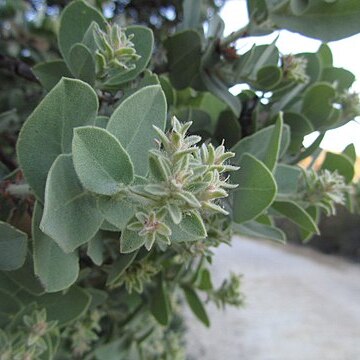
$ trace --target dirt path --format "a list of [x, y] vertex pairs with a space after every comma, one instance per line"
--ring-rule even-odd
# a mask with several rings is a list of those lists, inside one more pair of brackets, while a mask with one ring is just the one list
[[213, 270], [214, 282], [218, 284], [231, 271], [243, 274], [243, 291], [246, 296], [246, 307], [241, 309], [228, 308], [224, 313], [208, 305], [212, 323], [209, 330], [193, 318], [192, 314], [187, 314], [189, 333], [187, 340], [189, 352], [194, 360], [360, 360], [360, 267], [335, 257], [323, 255], [306, 248], [300, 248], [289, 245], [284, 246], [257, 240], [234, 238], [232, 247], [223, 246], [217, 250]]

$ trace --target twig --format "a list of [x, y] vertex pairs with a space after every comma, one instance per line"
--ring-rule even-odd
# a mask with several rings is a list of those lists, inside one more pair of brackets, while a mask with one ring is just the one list
[[221, 48], [225, 48], [231, 44], [232, 43], [241, 38], [247, 37], [248, 35], [248, 26], [246, 26], [234, 32], [233, 32], [229, 35], [223, 39], [221, 40], [220, 45]]

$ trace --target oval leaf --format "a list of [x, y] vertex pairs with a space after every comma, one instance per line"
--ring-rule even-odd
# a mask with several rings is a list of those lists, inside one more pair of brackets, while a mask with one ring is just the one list
[[25, 178], [38, 198], [43, 201], [44, 197], [44, 190], [48, 172], [52, 164], [59, 154], [71, 152], [71, 146], [74, 128], [83, 125], [93, 125], [97, 114], [98, 104], [98, 98], [94, 90], [87, 84], [79, 80], [63, 78], [49, 93], [41, 102], [26, 121], [19, 135], [17, 146], [17, 152], [19, 163], [23, 170]]
[[77, 43], [81, 43], [89, 27], [94, 20], [104, 31], [106, 28], [106, 22], [102, 15], [98, 10], [81, 0], [73, 2], [66, 7], [61, 14], [58, 39], [59, 48], [66, 62], [70, 65], [70, 51], [73, 45]]
[[49, 91], [60, 81], [62, 77], [66, 77], [71, 78], [73, 77], [65, 62], [62, 60], [55, 60], [47, 62], [37, 64], [31, 69], [39, 79], [44, 88]]
[[136, 175], [146, 175], [148, 168], [148, 152], [154, 145], [154, 138], [156, 138], [156, 133], [153, 128], [153, 124], [164, 130], [166, 118], [166, 99], [160, 85], [154, 85], [143, 88], [132, 95], [122, 102], [112, 115], [107, 126], [107, 130], [117, 138], [129, 154], [134, 166]]
[[241, 223], [253, 219], [259, 215], [270, 206], [274, 199], [277, 191], [276, 183], [272, 174], [265, 165], [250, 154], [244, 154], [240, 163], [240, 170], [232, 174], [232, 183], [239, 184], [238, 188], [235, 189], [234, 194], [234, 199], [233, 220], [237, 223]]
[[93, 263], [99, 266], [103, 263], [104, 257], [105, 246], [104, 245], [104, 234], [102, 231], [98, 231], [93, 238], [89, 241], [87, 249], [87, 255], [92, 259]]
[[151, 299], [150, 306], [150, 310], [152, 314], [159, 323], [164, 326], [168, 325], [170, 318], [170, 302], [168, 293], [166, 287], [165, 281], [163, 280], [163, 276], [159, 275], [156, 281], [156, 286], [152, 294]]
[[192, 212], [182, 216], [182, 221], [177, 225], [170, 220], [167, 223], [171, 229], [172, 233], [170, 237], [172, 241], [177, 242], [188, 242], [201, 240], [207, 236], [207, 232], [201, 217], [197, 212]]
[[68, 288], [76, 281], [79, 271], [79, 262], [78, 255], [75, 253], [66, 254], [55, 242], [55, 241], [42, 232], [39, 228], [43, 210], [38, 201], [35, 205], [33, 216], [32, 231], [33, 247], [34, 269], [35, 274], [38, 276], [42, 284], [47, 292], [57, 292]]
[[145, 236], [141, 236], [137, 233], [128, 229], [126, 229], [121, 233], [120, 244], [120, 252], [123, 253], [131, 253], [139, 248], [144, 245], [146, 238]]
[[285, 233], [281, 230], [277, 228], [270, 225], [264, 224], [259, 223], [253, 220], [252, 221], [246, 222], [242, 224], [234, 224], [234, 229], [237, 234], [248, 237], [269, 240], [277, 241], [284, 244], [286, 243], [286, 237]]
[[276, 86], [281, 82], [282, 78], [282, 71], [277, 66], [273, 65], [274, 66], [267, 66], [260, 69], [259, 70], [256, 75], [256, 85], [261, 88], [266, 90], [270, 90]]
[[75, 77], [86, 82], [91, 85], [94, 85], [96, 75], [95, 64], [94, 58], [88, 48], [84, 44], [77, 43], [72, 46], [69, 55], [69, 65], [72, 72]]
[[277, 146], [276, 138], [280, 137], [279, 152], [278, 157], [282, 157], [287, 150], [290, 140], [290, 131], [288, 125], [284, 125], [281, 131], [281, 138], [279, 132], [280, 123], [276, 129], [276, 125], [271, 125], [255, 133], [240, 140], [231, 150], [236, 154], [232, 162], [235, 166], [240, 164], [242, 156], [246, 153], [249, 153], [259, 160], [264, 162], [268, 162], [270, 167], [273, 163], [273, 159], [271, 162], [269, 156], [269, 150], [272, 154], [272, 158], [276, 158]]
[[27, 250], [27, 235], [23, 232], [19, 230], [7, 223], [0, 221], [0, 270], [4, 270], [8, 271], [18, 269], [24, 264], [26, 256]]
[[74, 286], [69, 289], [65, 294], [60, 293], [46, 294], [40, 297], [36, 298], [36, 300], [40, 307], [45, 307], [47, 314], [47, 321], [57, 320], [59, 326], [63, 326], [73, 322], [82, 316], [88, 309], [91, 302], [91, 297], [88, 292], [79, 287]]
[[114, 226], [119, 229], [123, 229], [128, 222], [134, 215], [135, 209], [130, 203], [123, 198], [118, 198], [118, 196], [111, 197], [107, 197], [99, 197], [98, 202], [98, 208], [101, 213], [108, 222]]
[[96, 207], [96, 200], [83, 189], [78, 179], [73, 166], [71, 155], [60, 155], [56, 160], [50, 170], [46, 184], [44, 213], [40, 225], [41, 230], [53, 239], [59, 245], [61, 249], [67, 253], [73, 252], [76, 248], [90, 240], [95, 234], [99, 228], [103, 220]]
[[322, 165], [322, 169], [326, 169], [332, 172], [337, 171], [340, 175], [344, 176], [346, 183], [350, 183], [353, 178], [355, 174], [355, 171], [354, 166], [351, 159], [347, 156], [343, 154], [339, 154], [328, 152], [327, 151], [325, 159]]
[[81, 182], [86, 189], [97, 194], [110, 195], [117, 193], [123, 184], [128, 184], [132, 182], [133, 178], [133, 166], [129, 156], [120, 143], [114, 136], [104, 129], [95, 127], [81, 127], [74, 130], [74, 135], [72, 147], [74, 166], [77, 174]]
[[272, 208], [285, 217], [299, 226], [303, 229], [313, 233], [319, 234], [319, 230], [316, 223], [310, 215], [301, 207], [293, 201], [276, 201], [272, 204]]
[[190, 287], [184, 285], [183, 289], [187, 302], [195, 316], [207, 327], [211, 326], [210, 325], [210, 321], [207, 314], [202, 302], [195, 291]]

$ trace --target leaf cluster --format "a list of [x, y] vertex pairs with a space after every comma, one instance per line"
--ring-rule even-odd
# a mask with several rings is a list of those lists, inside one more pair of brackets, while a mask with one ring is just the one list
[[[30, 359], [84, 358], [95, 359], [182, 359], [178, 302], [185, 301], [198, 319], [208, 327], [210, 323], [205, 304], [212, 300], [218, 307], [243, 305], [240, 277], [233, 274], [217, 288], [213, 286], [210, 269], [216, 246], [230, 243], [234, 233], [282, 242], [286, 241], [284, 232], [276, 226], [276, 220], [286, 218], [297, 226], [304, 242], [319, 232], [318, 225], [321, 213], [332, 214], [336, 204], [350, 205], [356, 155], [354, 145], [349, 145], [341, 154], [327, 153], [318, 173], [311, 166], [302, 169], [297, 163], [311, 155], [314, 163], [319, 153], [319, 145], [326, 131], [345, 124], [359, 114], [359, 101], [350, 89], [355, 77], [349, 71], [333, 66], [331, 50], [324, 42], [315, 53], [281, 54], [274, 43], [252, 47], [247, 53], [239, 54], [233, 44], [249, 35], [260, 35], [283, 27], [327, 41], [348, 36], [358, 31], [348, 6], [359, 7], [352, 1], [255, 1], [248, 1], [250, 21], [246, 28], [225, 37], [223, 20], [215, 13], [203, 31], [204, 10], [199, 2], [184, 0], [183, 18], [173, 33], [155, 42], [151, 29], [138, 25], [120, 26], [109, 23], [98, 9], [81, 0], [71, 1], [62, 11], [56, 36], [60, 57], [37, 62], [33, 69], [46, 93], [29, 115], [16, 139], [18, 170], [0, 162], [0, 325], [5, 330], [0, 333], [0, 357], [14, 356], [31, 350]], [[0, 118], [5, 128], [11, 129], [10, 91]], [[307, 150], [302, 145], [303, 137], [314, 131], [320, 132], [318, 137]], [[236, 96], [229, 92], [229, 87], [245, 83], [248, 88]], [[346, 26], [339, 28], [346, 17]]]

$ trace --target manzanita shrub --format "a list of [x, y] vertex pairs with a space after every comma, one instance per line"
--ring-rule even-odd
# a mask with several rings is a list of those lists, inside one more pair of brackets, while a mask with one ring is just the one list
[[[331, 1], [311, 0], [248, 1], [250, 24], [227, 37], [223, 37], [224, 24], [218, 14], [203, 17], [201, 1], [183, 1], [183, 21], [165, 37], [155, 39], [151, 30], [146, 26], [108, 23], [99, 10], [83, 0], [69, 2], [62, 12], [57, 33], [57, 42], [61, 57], [36, 64], [32, 70], [44, 88], [44, 96], [25, 121], [18, 136], [16, 148], [18, 168], [11, 171], [1, 164], [0, 281], [0, 359], [185, 359], [181, 335], [181, 306], [186, 303], [204, 325], [211, 325], [204, 303], [213, 302], [219, 307], [242, 305], [239, 276], [232, 274], [219, 286], [214, 286], [211, 277], [212, 249], [224, 243], [230, 244], [233, 233], [285, 242], [285, 234], [275, 224], [276, 218], [285, 218], [297, 225], [304, 242], [317, 232], [320, 213], [334, 214], [336, 204], [350, 204], [356, 154], [352, 144], [340, 154], [327, 153], [320, 170], [300, 168], [297, 164], [310, 155], [315, 159], [319, 152], [319, 145], [326, 131], [345, 124], [359, 114], [358, 96], [349, 91], [355, 78], [351, 72], [333, 66], [331, 50], [324, 42], [316, 53], [280, 54], [275, 43], [255, 46], [241, 55], [233, 46], [234, 41], [284, 28], [326, 41], [336, 40], [359, 32], [360, 3], [356, 0]], [[306, 150], [302, 144], [304, 136], [318, 130], [318, 138]], [[235, 84], [248, 84], [247, 89], [235, 96], [228, 91]], [[31, 231], [23, 219], [31, 220]], [[13, 114], [9, 108], [3, 117]]]

